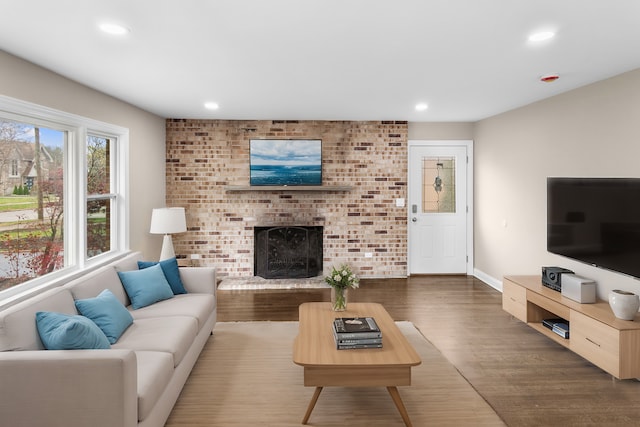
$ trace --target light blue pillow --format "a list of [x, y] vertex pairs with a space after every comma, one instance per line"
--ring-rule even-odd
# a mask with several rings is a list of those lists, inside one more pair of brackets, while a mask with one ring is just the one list
[[134, 309], [143, 308], [156, 302], [171, 298], [174, 296], [171, 288], [162, 270], [161, 265], [157, 265], [146, 268], [147, 269], [118, 272], [121, 281], [128, 295]]
[[106, 336], [94, 322], [83, 316], [66, 314], [51, 312], [36, 312], [36, 324], [41, 339], [46, 349], [51, 350], [96, 349], [110, 349], [110, 344]]
[[75, 305], [79, 312], [94, 322], [104, 333], [111, 344], [115, 343], [129, 326], [133, 323], [133, 318], [131, 314], [109, 289], [104, 289], [97, 297], [88, 299], [76, 300]]
[[[180, 276], [178, 263], [176, 258], [174, 257], [169, 259], [160, 261], [159, 263], [168, 282], [172, 289], [174, 295], [183, 294], [188, 293], [185, 289]], [[147, 261], [138, 261], [138, 269], [144, 269], [155, 265], [159, 262]]]

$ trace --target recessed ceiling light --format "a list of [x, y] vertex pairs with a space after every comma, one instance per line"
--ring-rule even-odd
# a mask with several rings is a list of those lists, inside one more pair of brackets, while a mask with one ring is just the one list
[[108, 34], [115, 35], [124, 35], [129, 33], [130, 31], [128, 28], [122, 25], [113, 23], [103, 23], [99, 25], [100, 30]]
[[418, 111], [424, 111], [428, 109], [428, 104], [424, 103], [418, 103], [417, 105], [416, 103], [415, 110]]
[[554, 37], [555, 33], [552, 31], [543, 31], [535, 33], [534, 33], [529, 36], [528, 40], [532, 42], [539, 42], [548, 40]]
[[207, 102], [204, 104], [205, 108], [212, 110], [216, 110], [220, 107], [219, 106], [217, 103], [213, 102]]

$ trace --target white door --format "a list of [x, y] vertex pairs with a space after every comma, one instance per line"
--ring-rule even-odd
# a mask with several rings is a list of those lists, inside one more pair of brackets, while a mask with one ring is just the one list
[[471, 168], [467, 158], [472, 146], [470, 141], [432, 142], [413, 141], [409, 146], [409, 175], [408, 188], [409, 192], [408, 211], [409, 274], [463, 274], [472, 273], [469, 255], [472, 247], [472, 239], [470, 225], [468, 175]]

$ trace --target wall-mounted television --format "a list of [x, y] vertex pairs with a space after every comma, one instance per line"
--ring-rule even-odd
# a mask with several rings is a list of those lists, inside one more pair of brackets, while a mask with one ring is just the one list
[[322, 141], [317, 139], [303, 140], [263, 139], [251, 139], [250, 144], [250, 185], [255, 186], [317, 186], [322, 185]]
[[595, 266], [640, 278], [640, 178], [571, 178], [549, 177], [547, 181], [547, 251]]

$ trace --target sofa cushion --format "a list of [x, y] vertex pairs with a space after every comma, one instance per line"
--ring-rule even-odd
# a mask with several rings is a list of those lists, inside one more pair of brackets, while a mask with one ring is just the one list
[[35, 317], [37, 311], [50, 311], [69, 314], [78, 314], [71, 294], [68, 289], [56, 288], [32, 297], [15, 305], [0, 311], [0, 351], [21, 350], [45, 350], [36, 326]]
[[198, 326], [197, 321], [194, 317], [177, 316], [172, 317], [160, 317], [144, 319], [136, 319], [132, 325], [127, 329], [118, 341], [111, 347], [115, 349], [128, 349], [136, 351], [158, 351], [170, 353], [173, 357], [173, 362], [174, 366], [178, 365], [194, 341], [198, 331]]
[[138, 406], [138, 422], [146, 419], [159, 399], [162, 394], [166, 390], [174, 372], [173, 359], [171, 354], [164, 352], [136, 351], [137, 365], [137, 384]]
[[111, 344], [115, 343], [126, 329], [133, 323], [133, 318], [130, 313], [114, 295], [109, 289], [105, 289], [95, 298], [84, 299], [75, 301], [75, 305], [80, 313], [93, 321], [104, 333]]
[[181, 280], [179, 268], [176, 258], [174, 257], [169, 259], [157, 262], [149, 261], [138, 261], [138, 265], [139, 269], [144, 269], [155, 265], [160, 264], [164, 274], [175, 296], [176, 295], [187, 293]]
[[159, 302], [137, 310], [131, 310], [132, 316], [136, 319], [155, 317], [176, 316], [188, 316], [195, 317], [198, 321], [198, 332], [211, 315], [215, 307], [215, 297], [210, 294], [183, 294], [177, 295], [171, 299]]
[[131, 304], [134, 309], [145, 307], [156, 302], [171, 298], [174, 296], [173, 292], [162, 270], [161, 266], [158, 264], [142, 270], [136, 270], [121, 272], [117, 272], [131, 302]]
[[106, 336], [95, 323], [86, 317], [79, 315], [73, 315], [51, 312], [36, 312], [36, 324], [41, 339], [46, 349], [51, 350], [102, 349], [109, 349], [110, 346]]
[[105, 289], [109, 289], [113, 294], [126, 308], [130, 303], [129, 299], [118, 276], [116, 268], [112, 265], [107, 265], [96, 270], [89, 272], [63, 286], [70, 290], [75, 300], [91, 298], [95, 297]]

